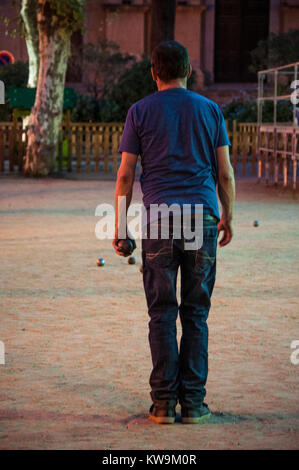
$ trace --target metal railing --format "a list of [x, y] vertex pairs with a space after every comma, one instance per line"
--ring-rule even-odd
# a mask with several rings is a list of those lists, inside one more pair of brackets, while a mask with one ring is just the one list
[[[258, 175], [258, 181], [262, 180], [262, 174], [264, 173], [267, 185], [270, 180], [270, 176], [273, 175], [275, 185], [277, 185], [279, 180], [279, 173], [283, 174], [283, 186], [286, 187], [288, 183], [288, 168], [291, 163], [292, 171], [292, 185], [294, 192], [296, 191], [297, 169], [299, 157], [299, 151], [298, 147], [299, 143], [298, 110], [299, 85], [298, 78], [299, 61], [295, 63], [260, 71], [258, 73], [258, 89], [257, 106], [258, 110], [257, 133]], [[277, 122], [277, 108], [279, 101], [290, 100], [292, 107], [292, 122], [282, 124]], [[265, 101], [273, 101], [273, 123], [263, 123], [263, 105]], [[264, 85], [267, 77], [268, 81], [268, 89], [271, 84], [275, 93], [269, 95]], [[281, 93], [281, 91], [291, 88], [295, 89], [290, 93]]]

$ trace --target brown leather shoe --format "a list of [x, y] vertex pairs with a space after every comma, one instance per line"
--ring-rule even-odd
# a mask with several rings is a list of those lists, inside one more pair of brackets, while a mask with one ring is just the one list
[[159, 424], [173, 424], [175, 421], [175, 417], [176, 413], [175, 411], [175, 407], [166, 407], [168, 408], [157, 407], [153, 404], [150, 408], [149, 413], [149, 418]]

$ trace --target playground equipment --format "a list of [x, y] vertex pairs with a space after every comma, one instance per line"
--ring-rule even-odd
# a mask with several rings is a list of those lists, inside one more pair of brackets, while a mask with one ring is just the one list
[[[270, 175], [274, 175], [274, 184], [278, 186], [279, 174], [282, 174], [283, 180], [283, 187], [287, 187], [288, 171], [288, 166], [292, 163], [292, 183], [293, 191], [296, 192], [297, 168], [299, 157], [299, 66], [299, 62], [295, 63], [260, 71], [258, 73], [258, 96], [257, 100], [258, 116], [257, 141], [258, 159], [258, 181], [261, 181], [264, 172], [266, 184], [268, 184], [270, 179]], [[292, 119], [285, 123], [278, 122], [277, 116], [278, 106], [284, 101], [289, 101], [292, 112]], [[273, 101], [273, 123], [263, 123], [263, 106], [266, 101]]]

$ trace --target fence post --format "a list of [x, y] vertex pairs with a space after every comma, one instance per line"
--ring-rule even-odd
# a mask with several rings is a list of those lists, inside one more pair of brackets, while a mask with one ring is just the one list
[[293, 194], [295, 197], [296, 191], [296, 185], [297, 167], [296, 148], [297, 142], [296, 131], [294, 127], [292, 137], [292, 156], [293, 182], [292, 180], [293, 186]]
[[63, 149], [63, 123], [62, 123], [59, 129], [58, 135], [57, 152], [57, 159], [59, 172], [63, 171], [62, 170]]
[[1, 128], [0, 129], [0, 171], [3, 172], [4, 170], [5, 149], [5, 130]]
[[11, 132], [9, 132], [9, 169], [10, 171], [14, 171], [15, 156], [15, 149], [17, 130], [18, 123], [17, 118], [16, 110], [14, 107], [12, 117], [13, 115], [13, 120], [11, 130]]
[[235, 173], [237, 173], [237, 169], [238, 153], [238, 138], [237, 125], [237, 121], [235, 120], [233, 120], [233, 126], [232, 145], [232, 150], [233, 168]]
[[278, 184], [278, 166], [277, 147], [277, 130], [275, 126], [274, 130], [273, 141], [274, 150], [273, 148], [274, 169], [274, 185], [277, 186]]
[[258, 170], [258, 184], [261, 180], [262, 176], [262, 153], [261, 149], [262, 143], [262, 137], [261, 128], [259, 124], [257, 127], [257, 134], [256, 138], [257, 146], [257, 152]]
[[[242, 169], [242, 175], [246, 175], [247, 156], [247, 136], [245, 132], [244, 131], [244, 127], [239, 126], [241, 127], [240, 132], [240, 143], [241, 151]], [[242, 128], [242, 132], [241, 130]]]
[[90, 133], [90, 125], [89, 122], [86, 126], [85, 135], [85, 153], [86, 171], [89, 172], [90, 172]]
[[287, 186], [287, 147], [287, 135], [285, 131], [283, 131], [283, 187], [286, 188]]
[[23, 140], [23, 127], [20, 127], [22, 128], [17, 130], [18, 140], [18, 168], [19, 172], [21, 172], [23, 167], [23, 155], [24, 151]]
[[254, 175], [255, 175], [256, 171], [256, 139], [257, 135], [256, 130], [256, 126], [251, 126], [251, 174]]
[[101, 125], [100, 127], [99, 125], [98, 130], [96, 126], [96, 131], [94, 136], [95, 146], [95, 170], [96, 172], [100, 170], [99, 169], [100, 165], [99, 166], [100, 160], [100, 135]]
[[81, 163], [82, 143], [82, 130], [81, 126], [79, 126], [77, 127], [76, 140], [76, 171], [80, 173]]
[[118, 160], [117, 162], [118, 156], [118, 130], [116, 126], [113, 126], [112, 129], [112, 150], [113, 168], [113, 172], [116, 173], [117, 173], [117, 166]]
[[70, 172], [72, 171], [72, 141], [71, 130], [71, 126], [70, 109], [67, 109], [66, 112], [65, 131], [67, 143], [67, 171]]
[[104, 128], [104, 171], [107, 173], [109, 169], [109, 129], [109, 124], [106, 124]]
[[270, 134], [267, 130], [266, 135], [266, 140], [265, 163], [265, 177], [266, 185], [270, 184], [269, 183], [269, 146], [270, 138]]

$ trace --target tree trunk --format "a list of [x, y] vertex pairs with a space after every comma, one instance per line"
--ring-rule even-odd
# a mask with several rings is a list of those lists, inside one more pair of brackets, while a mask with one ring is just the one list
[[38, 10], [37, 17], [39, 36], [39, 50], [40, 62], [38, 79], [35, 103], [30, 116], [28, 132], [28, 144], [25, 158], [24, 173], [28, 175], [41, 176], [45, 176], [53, 172], [55, 168], [58, 138], [59, 126], [61, 122], [66, 69], [68, 58], [70, 51], [70, 40], [71, 32], [61, 27], [55, 25], [55, 15], [51, 9], [49, 0], [38, 0]]
[[37, 20], [37, 0], [23, 0], [22, 2], [21, 15], [24, 23], [25, 29], [26, 34], [25, 35], [26, 44], [29, 58], [29, 74], [27, 87], [34, 88], [37, 86], [39, 67], [39, 38]]
[[150, 52], [152, 52], [153, 48], [158, 44], [163, 41], [170, 40], [174, 40], [175, 13], [176, 9], [176, 0], [169, 0], [165, 1], [157, 0], [152, 0], [151, 5], [151, 25], [150, 48]]

